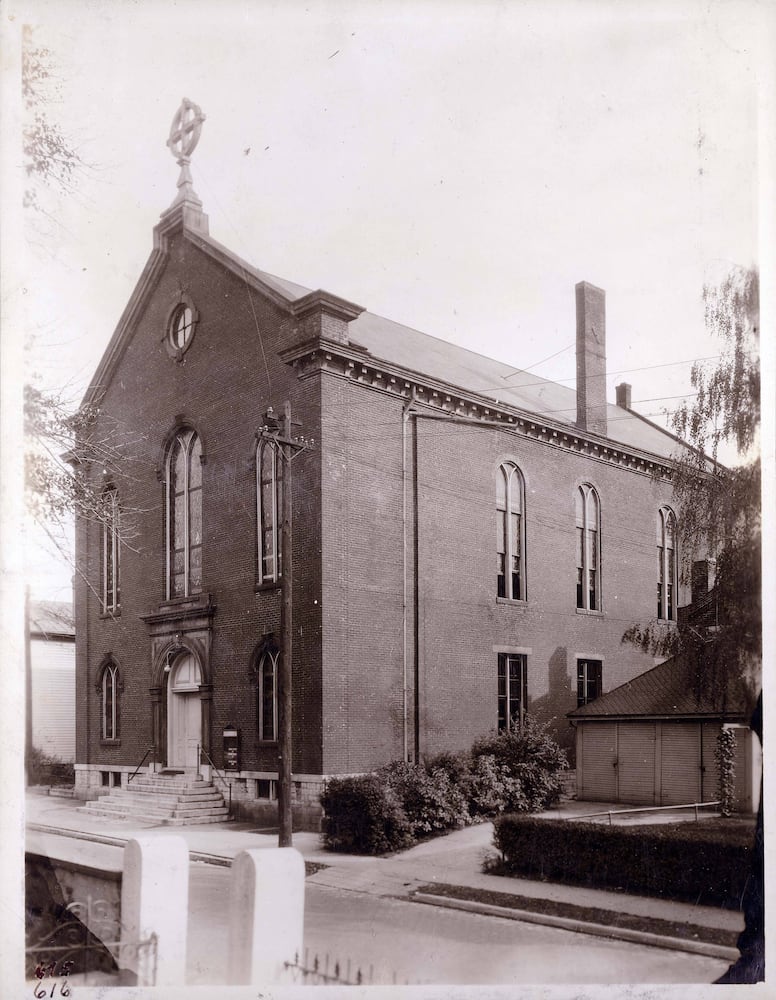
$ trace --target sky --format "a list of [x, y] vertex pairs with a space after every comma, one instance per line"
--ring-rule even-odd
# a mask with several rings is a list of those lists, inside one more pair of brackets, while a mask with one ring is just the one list
[[[22, 23], [32, 24], [35, 43], [49, 48], [58, 86], [49, 109], [86, 164], [69, 192], [43, 191], [44, 212], [21, 217], [22, 253], [3, 301], [24, 328], [24, 376], [79, 402], [152, 249], [152, 228], [175, 197], [178, 169], [165, 141], [182, 97], [195, 101], [207, 117], [190, 169], [214, 237], [258, 267], [310, 287], [327, 289], [381, 315], [546, 377], [575, 385], [574, 284], [584, 279], [607, 290], [608, 400], [621, 380], [633, 384], [633, 407], [661, 424], [690, 390], [690, 362], [720, 352], [704, 327], [702, 291], [734, 268], [762, 264], [763, 116], [767, 114], [774, 35], [771, 4], [754, 2], [507, 2], [464, 0], [335, 2], [64, 0], [6, 3], [11, 40]], [[69, 599], [70, 569], [30, 543], [24, 572], [36, 596]], [[5, 170], [20, 181], [20, 165], [6, 161]]]

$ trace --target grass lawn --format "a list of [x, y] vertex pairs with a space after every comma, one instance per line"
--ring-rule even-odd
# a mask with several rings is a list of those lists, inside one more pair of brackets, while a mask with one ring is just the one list
[[574, 919], [589, 923], [627, 929], [685, 940], [701, 941], [735, 948], [738, 934], [724, 929], [707, 927], [646, 916], [625, 913], [614, 910], [581, 906], [573, 904], [476, 888], [435, 883], [418, 887], [417, 892], [552, 916]]

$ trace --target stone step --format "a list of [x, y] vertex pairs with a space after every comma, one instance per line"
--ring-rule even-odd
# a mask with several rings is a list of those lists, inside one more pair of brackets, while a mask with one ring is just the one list
[[195, 804], [199, 802], [207, 803], [216, 800], [221, 800], [222, 796], [214, 788], [200, 792], [159, 793], [136, 790], [129, 791], [122, 789], [113, 789], [106, 798], [113, 800], [143, 803], [154, 802], [173, 805], [179, 803]]
[[129, 787], [112, 788], [107, 795], [86, 804], [82, 809], [90, 814], [115, 819], [144, 821], [160, 825], [173, 825], [177, 826], [224, 822], [228, 819], [228, 811], [222, 794], [211, 781], [205, 781], [201, 775], [168, 775], [157, 773], [135, 776]]
[[201, 777], [199, 780], [161, 779], [154, 777], [143, 778], [137, 776], [124, 787], [132, 788], [137, 787], [151, 789], [173, 789], [177, 790], [194, 789], [199, 789], [205, 787], [212, 787], [213, 782], [206, 782]]
[[172, 813], [172, 818], [180, 819], [191, 818], [195, 818], [214, 815], [226, 817], [228, 814], [228, 808], [222, 805], [216, 806], [206, 809], [193, 810], [189, 809], [175, 809]]
[[180, 826], [191, 825], [223, 823], [227, 821], [228, 810], [224, 809], [225, 814], [223, 817], [219, 816], [204, 816], [193, 819], [180, 819], [172, 818], [163, 820], [162, 824], [166, 826]]
[[227, 816], [228, 808], [222, 803], [214, 803], [204, 807], [193, 808], [155, 807], [151, 803], [141, 806], [129, 803], [111, 802], [103, 800], [99, 802], [91, 802], [82, 807], [83, 811], [93, 814], [130, 816], [151, 815], [156, 818], [170, 817], [183, 818], [193, 818], [198, 816], [221, 815]]
[[134, 820], [140, 822], [148, 822], [157, 825], [196, 825], [202, 823], [220, 823], [228, 821], [228, 809], [224, 807], [193, 813], [185, 812], [181, 813], [175, 812], [171, 813], [152, 810], [142, 810], [134, 811], [123, 809], [104, 809], [83, 807], [89, 815], [118, 820]]
[[89, 803], [81, 809], [91, 815], [115, 818], [141, 818], [141, 816], [146, 816], [155, 821], [160, 821], [172, 815], [172, 810], [133, 810], [126, 807]]

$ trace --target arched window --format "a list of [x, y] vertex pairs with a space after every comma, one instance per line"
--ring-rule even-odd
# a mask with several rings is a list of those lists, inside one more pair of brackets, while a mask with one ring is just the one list
[[257, 492], [258, 552], [258, 579], [267, 583], [277, 581], [282, 574], [281, 534], [280, 528], [282, 505], [282, 463], [278, 445], [275, 441], [263, 440], [258, 444], [256, 459]]
[[497, 521], [497, 597], [516, 600], [526, 600], [524, 500], [524, 482], [520, 470], [513, 463], [503, 463], [497, 471], [496, 503]]
[[119, 507], [117, 490], [110, 485], [103, 493], [102, 524], [102, 612], [107, 613], [118, 611], [120, 605], [119, 556]]
[[278, 730], [278, 711], [277, 684], [279, 652], [275, 649], [266, 649], [259, 660], [258, 671], [258, 733], [260, 741], [276, 741]]
[[168, 452], [167, 465], [167, 599], [187, 596], [201, 592], [202, 584], [202, 477], [201, 444], [194, 430], [184, 429], [177, 433]]
[[576, 598], [578, 610], [601, 611], [600, 548], [600, 505], [598, 496], [594, 488], [589, 484], [584, 484], [576, 491], [576, 545], [577, 577]]
[[100, 686], [101, 702], [101, 736], [103, 740], [118, 740], [118, 724], [119, 674], [117, 665], [110, 660], [103, 667]]
[[676, 518], [674, 513], [669, 507], [663, 507], [658, 511], [657, 526], [657, 618], [670, 621], [676, 618], [675, 602], [677, 565], [676, 554]]

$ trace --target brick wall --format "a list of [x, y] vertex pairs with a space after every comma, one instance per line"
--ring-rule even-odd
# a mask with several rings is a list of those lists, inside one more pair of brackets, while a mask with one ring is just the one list
[[[97, 432], [120, 442], [126, 460], [109, 475], [121, 494], [126, 541], [121, 556], [121, 614], [100, 615], [99, 527], [78, 524], [78, 565], [89, 581], [76, 587], [78, 762], [95, 771], [137, 764], [153, 738], [149, 688], [153, 683], [149, 627], [142, 617], [164, 607], [164, 444], [177, 424], [190, 422], [203, 443], [203, 585], [215, 608], [206, 681], [212, 685], [211, 746], [215, 764], [222, 767], [221, 732], [228, 723], [239, 728], [247, 802], [252, 774], [276, 773], [277, 747], [257, 740], [257, 691], [250, 657], [264, 634], [280, 632], [279, 590], [256, 586], [255, 433], [269, 404], [277, 411], [290, 399], [296, 432], [316, 439], [316, 446], [292, 462], [294, 506], [294, 773], [313, 777], [301, 781], [303, 806], [317, 798], [316, 775], [362, 772], [417, 749], [423, 755], [464, 748], [496, 727], [497, 647], [528, 650], [528, 710], [550, 723], [560, 741], [571, 749], [572, 734], [564, 714], [576, 706], [576, 656], [602, 658], [604, 691], [653, 666], [651, 660], [619, 641], [628, 624], [652, 619], [655, 609], [655, 523], [658, 507], [672, 498], [669, 485], [623, 466], [500, 429], [411, 417], [402, 436], [404, 396], [319, 367], [300, 376], [276, 354], [303, 334], [283, 311], [180, 236], [171, 237], [169, 258], [104, 396]], [[495, 475], [500, 462], [518, 463], [525, 479], [527, 601], [497, 601], [495, 571]], [[601, 501], [602, 614], [576, 612], [574, 492], [582, 481], [595, 485]], [[97, 669], [109, 654], [121, 669], [120, 741], [107, 745], [100, 740]], [[193, 343], [178, 362], [169, 356], [164, 343], [166, 320], [182, 289], [193, 300], [200, 317]]]

